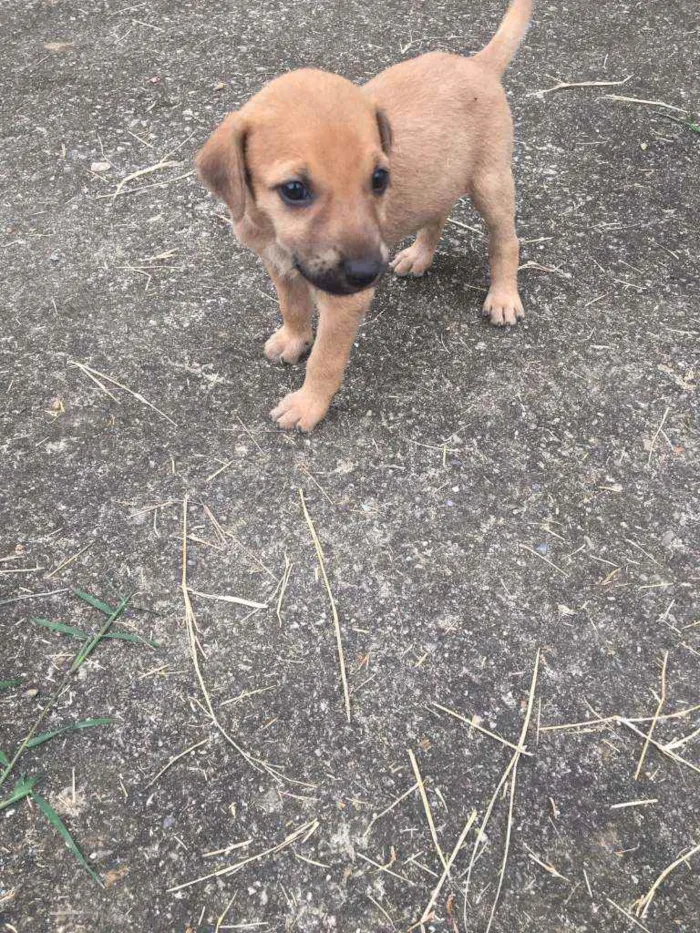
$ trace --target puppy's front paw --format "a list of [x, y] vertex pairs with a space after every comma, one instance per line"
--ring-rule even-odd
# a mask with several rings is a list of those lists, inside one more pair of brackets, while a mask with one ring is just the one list
[[304, 335], [292, 331], [283, 325], [267, 340], [264, 350], [266, 357], [272, 362], [277, 363], [281, 362], [291, 364], [297, 363], [311, 345], [313, 337], [310, 331]]
[[512, 291], [492, 288], [488, 294], [483, 307], [483, 314], [488, 317], [493, 325], [502, 327], [515, 325], [517, 321], [524, 318], [525, 314], [517, 290]]
[[410, 276], [419, 277], [423, 275], [431, 265], [434, 253], [425, 249], [415, 243], [398, 253], [391, 262], [390, 266], [394, 273], [400, 276]]
[[314, 395], [303, 388], [288, 394], [270, 413], [273, 420], [282, 428], [287, 430], [296, 428], [308, 433], [324, 418], [328, 410], [330, 401]]

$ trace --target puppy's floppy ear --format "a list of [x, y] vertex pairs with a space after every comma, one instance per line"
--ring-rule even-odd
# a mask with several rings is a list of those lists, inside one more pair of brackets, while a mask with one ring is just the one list
[[384, 111], [379, 107], [376, 114], [382, 149], [386, 155], [388, 155], [392, 145], [392, 132], [390, 123]]
[[239, 221], [244, 214], [248, 176], [245, 159], [247, 126], [244, 120], [236, 111], [226, 117], [195, 157], [195, 162], [199, 176], [208, 188], [226, 203], [235, 222]]

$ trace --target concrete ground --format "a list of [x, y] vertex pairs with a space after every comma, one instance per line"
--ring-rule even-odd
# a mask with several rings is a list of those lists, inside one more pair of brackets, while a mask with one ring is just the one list
[[[697, 389], [700, 290], [700, 136], [688, 125], [700, 100], [697, 60], [700, 14], [696, 1], [539, 4], [527, 42], [507, 75], [517, 132], [516, 163], [526, 322], [506, 334], [490, 328], [478, 315], [488, 270], [480, 222], [466, 203], [456, 210], [433, 269], [422, 282], [388, 281], [381, 288], [330, 416], [312, 437], [283, 434], [268, 420], [268, 410], [302, 379], [302, 369], [270, 367], [261, 347], [278, 320], [271, 286], [259, 262], [233, 242], [218, 206], [192, 175], [192, 155], [219, 119], [278, 72], [311, 63], [361, 81], [393, 62], [427, 50], [475, 51], [491, 36], [504, 9], [501, 0], [365, 3], [138, 0], [33, 0], [0, 8], [0, 252], [3, 282], [0, 339], [1, 680], [22, 680], [0, 692], [0, 748], [9, 758], [31, 727], [81, 643], [31, 622], [38, 616], [95, 632], [106, 618], [70, 591], [79, 587], [110, 602], [136, 592], [119, 627], [160, 644], [101, 643], [40, 727], [43, 731], [92, 717], [115, 717], [113, 724], [61, 736], [24, 754], [0, 792], [3, 801], [21, 774], [42, 778], [36, 789], [55, 808], [105, 887], [95, 885], [31, 798], [0, 812], [0, 929], [7, 931], [213, 931], [217, 929], [359, 933], [407, 929], [420, 920], [443, 873], [408, 751], [415, 755], [441, 851], [449, 858], [473, 809], [478, 815], [433, 903], [431, 931], [485, 931], [506, 859], [492, 931], [695, 931], [700, 910], [700, 855], [672, 864], [698, 844], [700, 658]], [[298, 489], [322, 543], [346, 657], [352, 720], [345, 719], [333, 618]], [[266, 610], [191, 594], [196, 624], [185, 612], [180, 569], [186, 499], [187, 584], [193, 591], [269, 604]], [[522, 730], [539, 651], [525, 754], [509, 769]], [[634, 776], [656, 711], [666, 653], [666, 691], [637, 780]], [[187, 622], [202, 648], [197, 659], [217, 728], [192, 663]], [[170, 890], [248, 858], [241, 870]], [[634, 907], [669, 865], [642, 917]], [[617, 82], [540, 93], [560, 82]], [[465, 908], [465, 881], [475, 843], [480, 844]], [[554, 730], [551, 726], [614, 716], [581, 729]], [[475, 721], [498, 737], [474, 729], [445, 709]], [[616, 102], [609, 93], [661, 104]]]

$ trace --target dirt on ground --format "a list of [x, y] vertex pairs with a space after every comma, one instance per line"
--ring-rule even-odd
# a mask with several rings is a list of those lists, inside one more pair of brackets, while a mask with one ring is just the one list
[[[193, 0], [29, 0], [0, 7], [0, 302], [0, 751], [13, 758], [84, 644], [110, 617], [75, 591], [91, 594], [112, 608], [131, 598], [112, 630], [140, 637], [99, 641], [36, 728], [35, 736], [92, 718], [112, 719], [26, 748], [1, 786], [0, 804], [37, 778], [23, 798], [0, 811], [0, 929], [9, 933], [252, 930], [353, 933], [486, 931], [505, 933], [696, 931], [700, 912], [700, 652], [697, 388], [700, 363], [700, 81], [697, 70], [700, 11], [695, 1], [539, 3], [524, 47], [505, 77], [516, 123], [516, 172], [525, 322], [508, 333], [491, 328], [478, 313], [489, 277], [482, 224], [467, 202], [457, 205], [429, 275], [417, 282], [387, 279], [358, 338], [346, 380], [327, 419], [311, 437], [281, 433], [267, 412], [303, 379], [303, 369], [271, 367], [261, 349], [279, 319], [273, 289], [260, 262], [233, 241], [223, 212], [193, 175], [192, 156], [218, 121], [279, 72], [311, 64], [362, 81], [394, 62], [431, 49], [472, 52], [488, 41], [504, 11], [500, 0], [372, 3]], [[98, 881], [67, 846], [50, 814], [57, 814]], [[345, 651], [350, 721], [343, 696], [337, 636]], [[311, 530], [318, 534], [337, 623]]]

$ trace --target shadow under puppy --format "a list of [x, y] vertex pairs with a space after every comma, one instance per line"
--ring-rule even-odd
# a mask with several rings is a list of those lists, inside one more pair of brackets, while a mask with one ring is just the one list
[[[195, 164], [204, 183], [229, 206], [236, 237], [261, 257], [277, 290], [283, 324], [264, 345], [269, 360], [296, 363], [313, 343], [302, 388], [287, 395], [270, 415], [282, 427], [310, 431], [323, 419], [341, 382], [357, 330], [372, 300], [376, 285], [387, 268], [391, 246], [415, 232], [415, 242], [396, 256], [390, 266], [399, 275], [421, 276], [430, 265], [444, 224], [455, 202], [467, 193], [488, 228], [491, 282], [483, 311], [496, 326], [513, 325], [524, 314], [517, 287], [519, 248], [514, 222], [514, 186], [511, 168], [513, 136], [512, 121], [500, 79], [526, 31], [533, 0], [513, 0], [493, 40], [472, 58], [438, 52], [429, 53], [387, 69], [361, 88], [332, 73], [309, 69], [293, 71], [270, 82], [239, 111], [229, 114], [198, 153]], [[314, 302], [320, 315], [314, 344], [311, 321]]]

